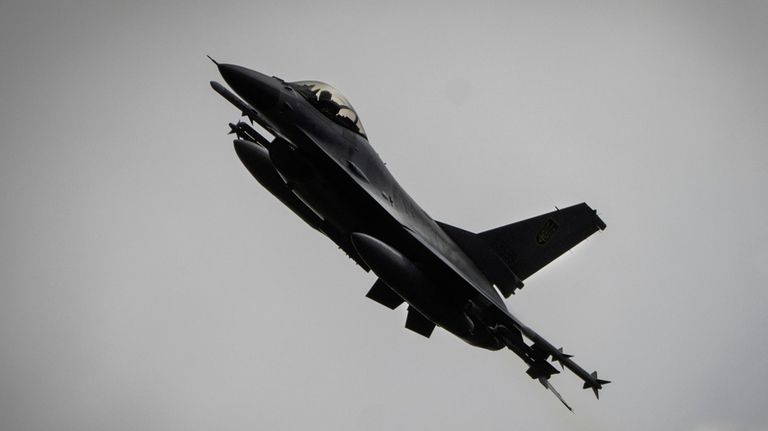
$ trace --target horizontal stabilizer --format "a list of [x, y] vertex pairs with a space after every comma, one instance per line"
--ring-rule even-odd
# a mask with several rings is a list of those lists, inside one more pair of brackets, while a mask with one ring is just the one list
[[391, 309], [395, 309], [404, 302], [403, 298], [401, 297], [388, 286], [380, 279], [378, 279], [365, 296]]
[[595, 211], [584, 202], [573, 206], [483, 232], [478, 235], [522, 281], [597, 231], [605, 229], [606, 225], [598, 216]]
[[436, 325], [430, 320], [428, 318], [412, 307], [409, 306], [406, 320], [405, 327], [425, 337], [429, 338]]

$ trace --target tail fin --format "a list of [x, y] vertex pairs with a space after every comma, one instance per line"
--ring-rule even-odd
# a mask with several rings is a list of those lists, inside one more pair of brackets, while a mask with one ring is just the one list
[[597, 231], [606, 229], [606, 225], [598, 216], [596, 212], [585, 203], [576, 205], [476, 234], [441, 223], [443, 229], [469, 256], [488, 277], [497, 285], [504, 296], [508, 297], [516, 289], [521, 287], [524, 280]]

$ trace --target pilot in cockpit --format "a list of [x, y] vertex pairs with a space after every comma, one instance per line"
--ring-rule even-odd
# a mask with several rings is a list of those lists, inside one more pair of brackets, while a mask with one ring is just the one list
[[358, 116], [347, 99], [336, 89], [328, 84], [317, 81], [298, 81], [289, 84], [304, 98], [324, 115], [333, 121], [342, 126], [365, 137], [366, 134]]
[[332, 100], [332, 94], [326, 90], [321, 90], [318, 96], [317, 106], [319, 110], [330, 117], [334, 117], [340, 113], [341, 107], [339, 104]]

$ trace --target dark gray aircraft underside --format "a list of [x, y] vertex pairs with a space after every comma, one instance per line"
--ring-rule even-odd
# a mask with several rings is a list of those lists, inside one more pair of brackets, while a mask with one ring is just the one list
[[211, 82], [213, 89], [236, 107], [249, 120], [258, 124], [275, 137], [269, 140], [244, 121], [229, 125], [237, 155], [256, 180], [311, 227], [328, 237], [364, 270], [373, 272], [378, 278], [366, 296], [391, 309], [407, 303], [406, 327], [428, 338], [438, 325], [472, 345], [491, 350], [510, 349], [529, 366], [527, 373], [555, 394], [566, 407], [571, 408], [549, 382], [551, 375], [559, 373], [550, 360], [575, 373], [596, 394], [607, 382], [581, 368], [561, 348], [557, 348], [513, 316], [503, 301], [522, 287], [524, 280], [589, 236], [607, 227], [592, 208], [582, 203], [480, 233], [474, 233], [433, 220], [398, 184], [371, 146], [359, 117], [346, 98], [330, 85], [316, 81], [288, 82], [239, 66], [214, 62], [234, 93], [215, 81]]

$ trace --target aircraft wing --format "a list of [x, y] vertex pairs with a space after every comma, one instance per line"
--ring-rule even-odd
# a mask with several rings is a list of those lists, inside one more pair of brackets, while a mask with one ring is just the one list
[[[599, 389], [610, 381], [599, 379], [596, 372], [589, 373], [571, 359], [573, 355], [565, 354], [562, 348], [558, 348], [523, 323], [510, 312], [499, 298], [492, 295], [489, 290], [484, 289], [477, 283], [481, 282], [474, 279], [452, 263], [449, 259], [436, 250], [430, 243], [417, 232], [406, 228], [408, 232], [447, 266], [466, 281], [465, 285], [474, 290], [487, 300], [495, 310], [494, 322], [488, 325], [495, 325], [494, 330], [505, 340], [509, 348], [529, 365], [527, 373], [533, 378], [539, 380], [542, 385], [553, 392], [568, 409], [572, 410], [548, 381], [551, 376], [560, 372], [548, 361], [559, 362], [563, 368], [567, 368], [584, 381], [583, 389], [591, 388], [599, 400]], [[524, 342], [523, 337], [529, 340], [531, 344]]]

